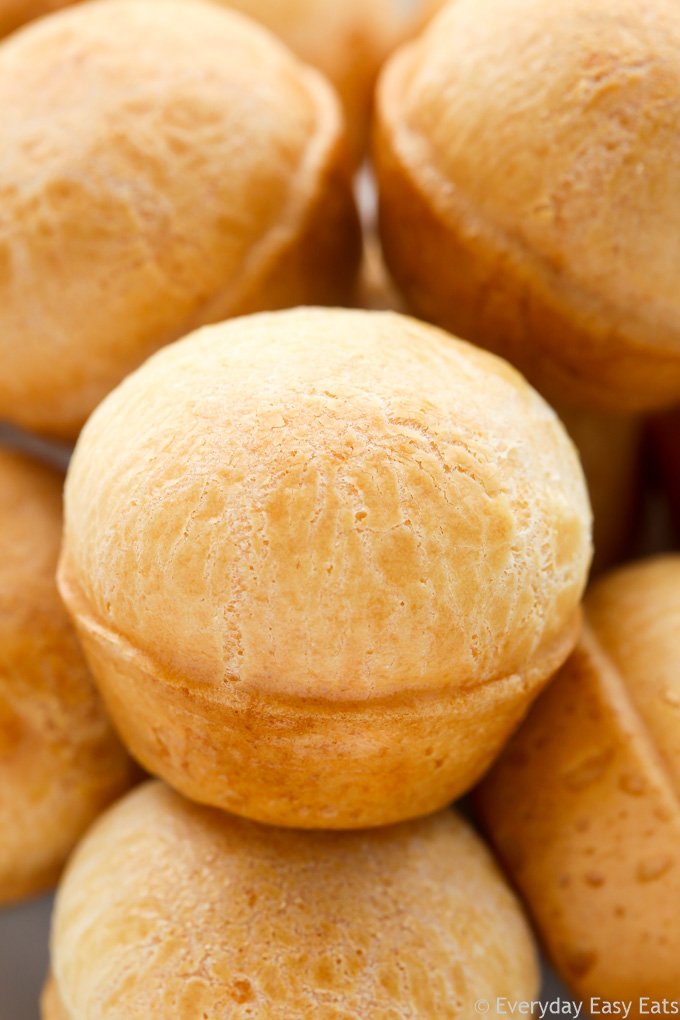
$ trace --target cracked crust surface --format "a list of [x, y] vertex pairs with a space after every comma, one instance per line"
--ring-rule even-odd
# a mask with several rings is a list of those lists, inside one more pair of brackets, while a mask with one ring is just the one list
[[255, 310], [307, 303], [339, 303], [351, 291], [360, 244], [338, 102], [321, 76], [295, 59], [278, 41], [239, 13], [185, 0], [105, 0], [69, 9], [33, 25], [4, 44], [0, 53], [0, 146], [5, 153], [0, 176], [0, 354], [8, 367], [0, 383], [0, 415], [21, 425], [60, 436], [75, 436], [90, 411], [116, 383], [160, 346], [203, 323]]
[[[552, 398], [551, 405], [556, 411], [578, 451], [588, 488], [593, 514], [593, 535], [594, 555], [592, 572], [596, 573], [624, 561], [634, 535], [642, 490], [641, 481], [643, 421], [641, 417], [593, 411]], [[370, 234], [365, 237], [363, 261], [355, 297], [355, 307], [376, 310], [388, 310], [407, 313], [406, 303], [388, 273], [377, 237]], [[663, 423], [659, 423], [655, 432], [661, 451], [674, 448], [678, 426], [672, 420], [662, 433]], [[678, 488], [680, 492], [680, 470], [677, 470]], [[663, 435], [668, 435], [668, 442], [662, 443]]]
[[[428, 4], [416, 5], [416, 18], [406, 17], [398, 0], [300, 0], [213, 0], [217, 5], [236, 10], [254, 19], [276, 34], [299, 57], [322, 72], [336, 88], [345, 110], [352, 148], [358, 162], [364, 154], [372, 105], [373, 86], [380, 66], [389, 52], [406, 33], [415, 31], [431, 13]], [[43, 16], [68, 5], [68, 0], [0, 0], [0, 37], [35, 18]]]
[[535, 951], [522, 913], [481, 841], [457, 815], [449, 811], [415, 822], [368, 832], [310, 833], [268, 828], [190, 803], [158, 782], [147, 784], [121, 802], [93, 828], [72, 859], [56, 900], [51, 943], [52, 982], [42, 1020], [146, 1020], [151, 1016], [230, 1020], [245, 1016], [265, 1020], [390, 1020], [395, 1016], [424, 1020], [458, 1020], [470, 1016], [474, 1000], [503, 994], [514, 1000], [534, 997], [538, 981]]
[[[534, 692], [569, 653], [590, 555], [589, 510], [579, 461], [556, 416], [515, 371], [500, 360], [421, 323], [390, 313], [311, 309], [255, 316], [206, 329], [156, 355], [97, 410], [81, 436], [68, 476], [66, 528], [59, 582], [108, 705], [131, 745], [153, 771], [185, 774], [184, 792], [206, 800], [206, 776], [186, 787], [188, 776], [209, 759], [225, 798], [232, 784], [257, 783], [250, 799], [212, 801], [248, 815], [277, 787], [290, 783], [283, 808], [263, 820], [298, 824], [369, 824], [396, 819], [395, 804], [406, 797], [411, 815], [440, 806], [470, 783], [521, 716]], [[325, 801], [319, 770], [347, 786], [347, 799]], [[255, 765], [259, 753], [272, 760], [277, 782], [267, 787]], [[236, 754], [230, 730], [244, 738], [253, 725], [251, 753]], [[409, 746], [408, 727], [439, 718], [428, 741], [425, 729]], [[418, 783], [408, 779], [408, 766], [428, 771], [419, 802]], [[369, 774], [376, 788], [360, 796]], [[473, 741], [476, 721], [485, 735]]]
[[586, 626], [574, 653], [531, 712], [477, 792], [477, 801], [484, 823], [509, 874], [526, 901], [550, 955], [568, 984], [581, 996], [638, 1002], [640, 995], [674, 999], [679, 997], [680, 805], [680, 557], [672, 556], [637, 564], [612, 573], [597, 583], [586, 597]]
[[42, 891], [55, 881], [69, 852], [96, 815], [132, 783], [134, 766], [112, 731], [77, 643], [75, 632], [58, 596], [54, 579], [61, 531], [61, 476], [21, 456], [0, 451], [0, 833], [0, 904]]
[[548, 5], [532, 0], [462, 1], [448, 6], [419, 40], [399, 51], [384, 71], [378, 87], [376, 156], [381, 192], [381, 230], [388, 265], [417, 313], [507, 357], [546, 393], [594, 407], [634, 411], [676, 402], [680, 397], [680, 304], [676, 282], [678, 244], [671, 211], [679, 202], [680, 150], [676, 138], [680, 115], [680, 14], [674, 0], [581, 0]]

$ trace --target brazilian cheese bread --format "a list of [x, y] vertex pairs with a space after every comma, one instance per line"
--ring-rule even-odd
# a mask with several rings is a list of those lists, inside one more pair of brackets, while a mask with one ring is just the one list
[[335, 833], [273, 829], [188, 802], [163, 784], [153, 781], [121, 801], [92, 829], [74, 855], [58, 893], [51, 936], [52, 977], [43, 996], [42, 1020], [147, 1020], [154, 1018], [225, 1020], [381, 1020], [399, 1016], [420, 1020], [446, 1020], [474, 1016], [472, 1004], [478, 999], [531, 999], [536, 995], [538, 974], [532, 939], [518, 905], [481, 840], [462, 819], [450, 810], [418, 821], [372, 831]]
[[374, 151], [381, 192], [381, 231], [388, 265], [415, 313], [510, 359], [549, 400], [562, 399], [588, 408], [627, 412], [650, 410], [680, 401], [680, 261], [676, 225], [680, 197], [680, 7], [675, 0], [458, 0], [447, 5], [418, 39], [399, 49], [386, 65], [379, 81]]
[[511, 367], [498, 359], [431, 327], [392, 313], [302, 309], [247, 317], [205, 329], [158, 353], [109, 396], [90, 419], [78, 442], [67, 479], [65, 535], [58, 582], [109, 710], [128, 747], [145, 766], [191, 798], [273, 824], [329, 829], [379, 825], [430, 812], [470, 788], [519, 722], [537, 691], [570, 653], [580, 623], [580, 600], [590, 560], [590, 512], [579, 460], [556, 415]]
[[189, 0], [103, 0], [66, 9], [13, 35], [0, 46], [0, 194], [0, 359], [0, 418], [54, 436], [72, 439], [103, 396], [154, 350], [203, 323], [246, 312], [310, 302], [338, 304], [350, 296], [360, 253], [359, 227], [351, 191], [351, 172], [339, 102], [321, 74], [302, 64], [266, 30], [236, 12]]

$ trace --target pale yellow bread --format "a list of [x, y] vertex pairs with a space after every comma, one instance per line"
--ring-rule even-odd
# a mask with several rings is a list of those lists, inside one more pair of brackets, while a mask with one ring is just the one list
[[111, 729], [79, 649], [73, 628], [58, 595], [54, 579], [60, 539], [62, 477], [22, 456], [0, 451], [0, 905], [43, 890], [55, 882], [68, 853], [97, 814], [132, 783], [133, 765]]
[[274, 824], [333, 828], [381, 824], [432, 811], [466, 790], [489, 763], [547, 678], [573, 646], [590, 555], [590, 513], [579, 461], [556, 416], [514, 370], [498, 359], [419, 322], [391, 313], [302, 309], [243, 318], [208, 328], [159, 353], [118, 388], [92, 416], [77, 445], [66, 487], [66, 524], [59, 583], [101, 691], [123, 737], [139, 760], [190, 797]]
[[634, 1002], [631, 1016], [638, 1016], [640, 997], [680, 1000], [680, 556], [645, 561], [608, 575], [593, 587], [586, 598], [586, 626], [576, 651], [532, 709], [528, 717], [478, 791], [477, 802], [485, 826], [513, 882], [523, 895], [554, 964], [578, 996]]
[[150, 1017], [215, 1020], [368, 1020], [408, 1017], [417, 1020], [455, 1020], [473, 1017], [473, 1002], [501, 995], [514, 999], [533, 998], [537, 989], [537, 967], [531, 936], [518, 905], [481, 840], [460, 817], [449, 811], [415, 822], [368, 832], [316, 833], [272, 829], [190, 803], [163, 784], [152, 781], [119, 803], [92, 829], [72, 859], [57, 897], [51, 940], [52, 987], [45, 996], [42, 1020], [146, 1020]]
[[589, 407], [632, 412], [652, 409], [680, 400], [680, 238], [675, 225], [680, 204], [680, 7], [675, 0], [458, 0], [447, 5], [418, 39], [399, 50], [389, 61], [378, 82], [375, 157], [381, 192], [381, 230], [388, 266], [416, 313], [508, 358], [550, 399], [556, 397]]
[[155, 349], [203, 323], [254, 310], [313, 303], [340, 303], [350, 295], [361, 248], [339, 102], [320, 74], [299, 62], [269, 32], [235, 12], [188, 0], [103, 0], [74, 7], [32, 24], [0, 46], [0, 195], [0, 354], [4, 368], [0, 381], [0, 418], [53, 435], [73, 437], [101, 398]]
[[[365, 151], [372, 105], [373, 88], [378, 71], [387, 54], [407, 36], [418, 30], [433, 13], [432, 4], [425, 2], [410, 3], [398, 0], [213, 0], [219, 5], [239, 11], [257, 21], [273, 32], [303, 60], [324, 73], [335, 87], [341, 99], [347, 121], [351, 146], [357, 161]], [[0, 0], [0, 38], [27, 22], [70, 4], [75, 0]]]

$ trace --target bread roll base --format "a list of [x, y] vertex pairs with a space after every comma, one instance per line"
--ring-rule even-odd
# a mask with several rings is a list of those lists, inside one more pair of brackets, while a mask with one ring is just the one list
[[[217, 698], [184, 678], [166, 675], [153, 660], [94, 619], [77, 591], [65, 557], [60, 568], [60, 588], [75, 620], [79, 637], [112, 720], [134, 757], [153, 773], [160, 769], [167, 782], [190, 798], [262, 822], [288, 827], [340, 829], [378, 826], [426, 814], [448, 804], [472, 786], [523, 718], [528, 702], [565, 659], [573, 645], [581, 622], [578, 612], [555, 643], [537, 655], [528, 673], [496, 679], [470, 688], [399, 693], [378, 699], [339, 702], [240, 690], [237, 684]], [[148, 724], [163, 704], [164, 721], [155, 727]]]

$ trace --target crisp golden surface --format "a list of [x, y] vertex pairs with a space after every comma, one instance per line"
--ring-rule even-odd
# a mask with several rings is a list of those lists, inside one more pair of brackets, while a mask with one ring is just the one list
[[155, 349], [202, 323], [253, 310], [306, 303], [339, 303], [350, 293], [359, 256], [359, 238], [338, 102], [319, 74], [298, 62], [274, 37], [238, 13], [187, 0], [105, 0], [78, 6], [36, 23], [0, 46], [0, 151], [0, 353], [5, 369], [0, 379], [0, 418], [57, 435], [74, 436], [102, 396]]
[[65, 541], [59, 581], [108, 707], [136, 756], [191, 797], [278, 824], [333, 827], [377, 824], [434, 810], [470, 785], [523, 714], [533, 694], [571, 650], [590, 555], [589, 508], [577, 456], [553, 412], [510, 366], [431, 327], [391, 313], [306, 309], [243, 318], [202, 331], [156, 355], [98, 408], [81, 436], [68, 473]]
[[529, 932], [515, 900], [478, 837], [459, 817], [448, 811], [417, 822], [369, 832], [313, 833], [271, 829], [189, 803], [161, 783], [149, 783], [117, 805], [88, 835], [72, 859], [57, 898], [51, 942], [54, 980], [44, 1020], [57, 1020], [59, 1004], [68, 1020], [146, 1020], [150, 1017], [274, 1020], [375, 1020], [451, 1020], [471, 1017], [474, 1000], [504, 995], [512, 999], [532, 999], [537, 989], [536, 959]]
[[512, 879], [523, 894], [558, 970], [580, 996], [633, 1001], [636, 1016], [640, 996], [677, 1000], [680, 996], [680, 676], [680, 556], [670, 556], [626, 567], [597, 582], [585, 600], [587, 625], [575, 653], [539, 700], [478, 792], [482, 818]]
[[376, 147], [383, 238], [388, 264], [412, 305], [422, 316], [509, 357], [546, 394], [610, 409], [643, 410], [680, 400], [680, 291], [676, 285], [680, 250], [674, 212], [680, 205], [680, 6], [673, 0], [494, 0], [460, 0], [447, 6], [422, 36], [391, 59], [379, 83]]
[[70, 622], [58, 596], [54, 579], [61, 532], [61, 477], [23, 457], [0, 451], [0, 903], [5, 903], [47, 888], [55, 881], [68, 853], [94, 817], [131, 783], [133, 766], [111, 729], [89, 675]]

